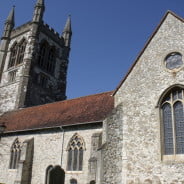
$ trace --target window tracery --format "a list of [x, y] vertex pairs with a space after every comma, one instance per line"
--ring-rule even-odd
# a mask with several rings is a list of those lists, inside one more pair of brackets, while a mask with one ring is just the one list
[[27, 43], [25, 39], [21, 39], [23, 40], [19, 43], [15, 42], [12, 47], [11, 49], [11, 53], [8, 67], [9, 68], [13, 67], [22, 63], [24, 58], [25, 51], [26, 45]]
[[70, 141], [68, 145], [67, 152], [68, 150], [68, 155], [67, 170], [72, 171], [80, 171], [82, 170], [83, 160], [83, 153], [85, 149], [85, 145], [82, 137], [80, 137], [77, 133], [75, 134], [74, 134]]
[[51, 47], [45, 40], [44, 42], [42, 42], [40, 46], [40, 50], [38, 60], [38, 65], [46, 71], [50, 73], [53, 73], [54, 71], [55, 66], [55, 62], [56, 58], [55, 60], [56, 51], [55, 47]]
[[173, 89], [172, 89], [165, 97], [162, 102], [161, 107], [161, 111], [163, 126], [163, 131], [164, 137], [163, 135], [164, 147], [164, 154], [166, 155], [179, 154], [184, 154], [184, 111], [183, 107], [184, 101], [184, 90], [178, 87]]
[[11, 149], [10, 164], [9, 168], [12, 169], [16, 169], [18, 168], [18, 164], [20, 159], [21, 151], [21, 144], [18, 138], [16, 138], [12, 145]]

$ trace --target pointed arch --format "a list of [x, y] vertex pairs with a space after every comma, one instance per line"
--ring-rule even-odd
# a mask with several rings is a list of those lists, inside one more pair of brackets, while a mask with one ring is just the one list
[[171, 86], [166, 89], [162, 94], [159, 99], [157, 103], [157, 107], [160, 107], [161, 106], [164, 99], [168, 96], [169, 96], [171, 91], [177, 89], [177, 88], [182, 89], [184, 89], [184, 85], [180, 84], [175, 84]]
[[19, 48], [18, 47], [18, 51], [19, 49], [17, 58], [17, 64], [16, 62], [17, 65], [22, 63], [24, 58], [26, 46], [27, 44], [27, 42], [25, 38], [22, 38], [18, 45]]
[[183, 154], [184, 154], [184, 110], [183, 106], [184, 102], [184, 90], [183, 85], [174, 85], [167, 89], [161, 96], [158, 103], [160, 108], [161, 113], [162, 129], [162, 133], [163, 147], [164, 155]]
[[17, 41], [15, 41], [10, 49], [11, 53], [10, 56], [9, 65], [8, 63], [8, 68], [15, 66], [16, 62], [16, 58], [18, 53], [18, 45]]
[[67, 170], [74, 171], [80, 171], [82, 170], [83, 162], [83, 156], [85, 148], [85, 143], [83, 139], [79, 134], [75, 133], [70, 140], [67, 147], [68, 154], [67, 169]]
[[13, 67], [22, 63], [24, 58], [25, 52], [26, 47], [27, 43], [26, 39], [23, 37], [19, 43], [16, 40], [13, 44], [10, 50], [11, 51], [9, 63], [8, 68], [9, 68]]
[[39, 67], [40, 67], [46, 71], [50, 73], [54, 73], [55, 64], [56, 60], [56, 50], [55, 46], [50, 46], [48, 42], [46, 40], [42, 40], [40, 43], [40, 49], [38, 59], [38, 63]]
[[16, 169], [18, 168], [18, 164], [20, 160], [21, 150], [21, 144], [18, 138], [16, 138], [13, 143], [11, 147], [10, 163], [9, 168], [12, 169]]

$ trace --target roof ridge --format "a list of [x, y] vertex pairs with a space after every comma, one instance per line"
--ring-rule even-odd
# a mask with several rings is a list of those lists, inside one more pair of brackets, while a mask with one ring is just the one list
[[138, 54], [134, 61], [133, 62], [133, 63], [126, 74], [125, 74], [120, 82], [114, 91], [112, 95], [114, 96], [124, 82], [127, 78], [129, 74], [130, 74], [134, 67], [137, 63], [139, 59], [142, 55], [146, 49], [147, 47], [150, 43], [153, 38], [156, 34], [163, 23], [168, 15], [169, 14], [170, 14], [179, 20], [183, 22], [184, 22], [184, 19], [179, 16], [170, 10], [168, 10], [164, 15], [159, 23], [154, 30], [150, 36], [147, 40], [145, 44], [144, 45], [143, 49], [141, 49], [141, 50]]
[[26, 109], [37, 108], [45, 106], [48, 106], [52, 104], [64, 103], [70, 101], [78, 100], [84, 98], [86, 98], [92, 96], [96, 96], [108, 93], [111, 93], [112, 96], [114, 92], [114, 90], [112, 91], [110, 91], [99, 93], [94, 94], [90, 95], [83, 96], [76, 98], [68, 99], [60, 101], [58, 101], [50, 103], [39, 105], [28, 107], [21, 108], [14, 110], [3, 113], [3, 115], [7, 114], [8, 113], [12, 113], [20, 111]]

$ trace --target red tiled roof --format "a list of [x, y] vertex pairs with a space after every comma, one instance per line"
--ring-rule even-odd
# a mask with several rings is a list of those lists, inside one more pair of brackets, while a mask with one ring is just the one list
[[22, 109], [5, 113], [5, 114], [0, 117], [0, 124], [5, 123], [6, 127], [6, 132], [13, 131], [27, 130], [34, 129], [59, 126], [86, 123], [99, 121], [104, 120], [106, 116], [110, 113], [114, 106], [114, 101], [112, 95], [113, 91], [99, 94], [87, 96], [74, 99], [62, 101], [48, 104], [32, 107]]

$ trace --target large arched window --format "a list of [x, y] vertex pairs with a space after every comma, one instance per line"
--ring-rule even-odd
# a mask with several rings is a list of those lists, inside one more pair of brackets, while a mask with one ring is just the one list
[[15, 66], [16, 62], [16, 59], [18, 51], [18, 46], [17, 42], [15, 42], [12, 47], [11, 49], [11, 53], [9, 63], [8, 68]]
[[83, 153], [85, 149], [85, 145], [82, 137], [80, 137], [77, 133], [75, 134], [74, 134], [70, 141], [68, 145], [67, 152], [68, 150], [68, 155], [67, 170], [72, 171], [80, 171], [82, 170], [83, 160]]
[[54, 72], [55, 64], [55, 49], [54, 45], [52, 48], [46, 41], [43, 41], [40, 45], [40, 50], [38, 60], [38, 64], [41, 68], [50, 73], [53, 73]]
[[184, 102], [184, 91], [182, 88], [176, 87], [169, 91], [165, 96], [162, 101], [161, 106], [161, 111], [163, 126], [163, 131], [164, 153], [165, 155], [180, 154], [184, 154], [184, 110], [183, 106]]
[[18, 164], [20, 159], [21, 151], [21, 144], [18, 139], [19, 138], [15, 139], [15, 140], [12, 145], [11, 150], [10, 163], [9, 168], [12, 169], [16, 169], [18, 168]]
[[15, 64], [21, 64], [23, 62], [25, 51], [26, 45], [27, 43], [25, 39], [24, 39], [20, 42], [18, 50], [17, 63]]
[[24, 58], [25, 51], [26, 45], [27, 43], [25, 39], [22, 39], [20, 42], [20, 43], [15, 42], [10, 50], [11, 50], [11, 53], [9, 63], [8, 68], [10, 68], [17, 65], [22, 63]]

